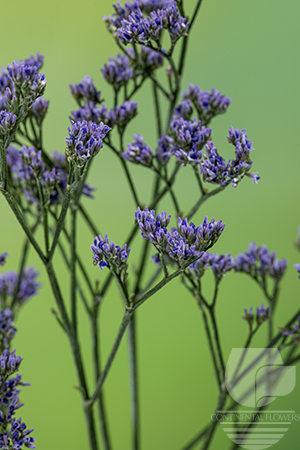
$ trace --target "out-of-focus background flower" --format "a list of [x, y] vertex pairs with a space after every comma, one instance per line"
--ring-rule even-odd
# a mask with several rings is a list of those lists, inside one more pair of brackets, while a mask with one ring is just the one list
[[[186, 89], [190, 82], [208, 90], [214, 87], [233, 100], [227, 112], [212, 122], [213, 140], [221, 154], [227, 159], [231, 157], [232, 148], [226, 138], [230, 126], [241, 129], [246, 128], [255, 150], [252, 155], [253, 169], [262, 177], [256, 186], [247, 178], [236, 188], [229, 187], [218, 197], [214, 197], [201, 208], [195, 219], [196, 226], [207, 215], [226, 222], [226, 230], [213, 250], [234, 255], [247, 249], [248, 243], [254, 241], [276, 251], [279, 258], [288, 257], [289, 267], [285, 276], [275, 321], [276, 327], [282, 325], [299, 306], [300, 285], [293, 264], [300, 261], [300, 256], [294, 245], [300, 223], [299, 196], [299, 108], [300, 100], [299, 77], [300, 5], [296, 0], [275, 1], [204, 0], [191, 38], [182, 87]], [[173, 450], [181, 447], [209, 421], [215, 407], [217, 392], [200, 314], [195, 301], [176, 280], [138, 310], [138, 350], [140, 375], [142, 443], [143, 450]], [[45, 55], [44, 71], [47, 79], [45, 98], [51, 101], [44, 134], [46, 150], [64, 151], [70, 112], [77, 108], [67, 86], [71, 83], [77, 83], [86, 75], [90, 75], [110, 107], [111, 91], [100, 71], [107, 59], [116, 55], [118, 51], [101, 18], [113, 12], [110, 0], [58, 1], [18, 0], [1, 4], [1, 58], [0, 65], [4, 66], [38, 51]], [[21, 394], [26, 405], [22, 418], [35, 428], [36, 447], [44, 450], [68, 448], [86, 448], [87, 441], [80, 397], [73, 387], [77, 381], [67, 341], [50, 312], [54, 304], [47, 281], [32, 250], [29, 261], [42, 271], [42, 289], [20, 315], [16, 325], [19, 331], [14, 342], [17, 352], [24, 358], [22, 372], [25, 381], [29, 380], [33, 386]], [[133, 222], [136, 206], [133, 202], [118, 160], [105, 146], [95, 161], [89, 183], [97, 188], [94, 200], [86, 199], [86, 204], [102, 232], [107, 232], [113, 241], [122, 244]], [[243, 274], [229, 273], [222, 283], [217, 312], [225, 359], [233, 347], [242, 347], [246, 339], [247, 325], [242, 318], [244, 308], [260, 306], [264, 300], [258, 287]], [[104, 386], [109, 407], [109, 425], [114, 449], [130, 449], [130, 412], [126, 338]], [[24, 235], [4, 201], [0, 198], [1, 223], [0, 250], [10, 254], [5, 270], [17, 269]], [[142, 133], [148, 146], [155, 146], [156, 132], [150, 86], [136, 96], [139, 114], [128, 127], [125, 143], [132, 142], [132, 134]], [[101, 311], [102, 360], [106, 359], [124, 310], [117, 288], [112, 287]], [[181, 205], [192, 205], [198, 194], [196, 183], [190, 176], [190, 167], [182, 168], [177, 185]], [[89, 247], [94, 237], [82, 227], [78, 252], [90, 263], [90, 276], [102, 279], [106, 273], [93, 266]], [[141, 197], [147, 201], [151, 175], [146, 168], [131, 166]], [[277, 401], [275, 408], [299, 412], [300, 377], [297, 376], [297, 388], [292, 394]], [[293, 423], [288, 433], [276, 448], [295, 448], [300, 424]], [[80, 332], [87, 365], [90, 357], [89, 332], [82, 308]], [[223, 433], [218, 433], [211, 449], [230, 448], [230, 442]], [[267, 329], [261, 331], [254, 342], [257, 347], [265, 346]], [[172, 203], [167, 198], [158, 208], [172, 213]], [[208, 273], [204, 282], [209, 297], [211, 281]], [[193, 0], [186, 0], [186, 10], [191, 10]], [[132, 263], [135, 258], [135, 244], [129, 257]], [[64, 276], [64, 266], [58, 261], [60, 271]], [[68, 293], [69, 287], [65, 282], [64, 291]], [[89, 378], [94, 380], [91, 368]]]

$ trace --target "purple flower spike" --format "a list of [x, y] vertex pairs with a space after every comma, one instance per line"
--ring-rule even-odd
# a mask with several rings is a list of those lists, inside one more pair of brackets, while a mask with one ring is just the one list
[[101, 92], [97, 90], [95, 86], [94, 85], [93, 81], [90, 76], [85, 76], [82, 81], [78, 84], [72, 84], [69, 86], [72, 95], [79, 104], [92, 102], [95, 104], [100, 103], [101, 99], [100, 101]]
[[[19, 289], [17, 295], [17, 303], [20, 305], [27, 301], [33, 296], [37, 294], [37, 291], [40, 284], [36, 279], [39, 274], [33, 267], [25, 267], [22, 273]], [[19, 276], [17, 272], [13, 271], [8, 271], [0, 275], [0, 296], [7, 297], [13, 297], [16, 288], [18, 284], [18, 280]]]
[[208, 91], [202, 91], [197, 85], [189, 84], [189, 90], [183, 92], [183, 100], [182, 104], [178, 106], [175, 110], [175, 114], [179, 117], [184, 117], [189, 115], [193, 105], [197, 111], [199, 119], [207, 126], [212, 118], [220, 114], [225, 113], [227, 109], [231, 102], [231, 99], [225, 96], [220, 94], [220, 92], [213, 88], [210, 92]]
[[208, 142], [205, 146], [206, 154], [203, 154], [203, 159], [200, 163], [200, 173], [202, 176], [204, 181], [223, 186], [230, 184], [235, 188], [239, 182], [241, 182], [245, 175], [251, 178], [253, 182], [257, 184], [257, 181], [260, 177], [255, 173], [249, 173], [253, 163], [250, 158], [250, 151], [254, 150], [252, 146], [252, 142], [247, 139], [246, 130], [235, 130], [231, 127], [229, 131], [228, 142], [235, 144], [235, 159], [231, 159], [227, 162], [218, 154], [217, 150], [212, 142]]
[[8, 74], [13, 83], [14, 87], [21, 92], [25, 99], [32, 103], [39, 97], [43, 95], [46, 87], [46, 79], [44, 74], [41, 74], [37, 72], [36, 65], [31, 65], [25, 62], [20, 62], [14, 61], [11, 67], [9, 64], [7, 67]]
[[0, 435], [0, 448], [14, 449], [16, 450], [25, 447], [33, 449], [35, 448], [35, 438], [28, 436], [34, 429], [27, 429], [26, 425], [20, 418], [16, 419], [15, 416], [17, 410], [24, 405], [19, 401], [20, 386], [25, 386], [30, 384], [22, 382], [22, 377], [19, 373], [13, 376], [18, 370], [22, 361], [22, 357], [16, 356], [15, 351], [4, 350], [0, 358], [0, 375], [1, 379], [0, 396], [0, 403], [2, 406], [0, 419], [2, 427], [2, 431]]
[[299, 274], [298, 278], [300, 279], [300, 264], [294, 264], [294, 266], [293, 266], [297, 271], [298, 275]]
[[7, 112], [6, 110], [2, 110], [1, 112], [0, 110], [0, 140], [2, 139], [10, 133], [14, 127], [15, 124], [17, 119], [16, 115], [11, 112]]
[[69, 138], [66, 138], [67, 146], [66, 151], [66, 155], [69, 160], [76, 160], [85, 163], [89, 159], [97, 155], [103, 146], [103, 139], [110, 130], [110, 127], [101, 122], [99, 125], [93, 122], [81, 121], [77, 122], [72, 121], [72, 128], [68, 126]]
[[101, 235], [95, 237], [94, 242], [90, 247], [93, 253], [93, 259], [94, 265], [96, 265], [102, 269], [107, 266], [111, 270], [122, 277], [123, 281], [127, 276], [127, 260], [130, 252], [130, 248], [125, 244], [122, 248], [109, 241], [107, 233], [103, 239]]
[[269, 276], [279, 282], [286, 270], [287, 266], [287, 259], [277, 260], [275, 252], [271, 252], [264, 246], [257, 247], [256, 243], [254, 242], [249, 245], [249, 249], [243, 253], [234, 258], [233, 264], [235, 272], [243, 272], [248, 274], [255, 279], [262, 277]]
[[251, 307], [250, 306], [249, 311], [246, 309], [244, 309], [244, 313], [245, 313], [243, 317], [242, 318], [248, 322], [250, 326], [251, 324], [252, 326], [254, 318], [253, 313], [253, 307]]
[[256, 309], [256, 319], [258, 324], [260, 324], [264, 322], [269, 319], [269, 307], [265, 308], [264, 303], [262, 303], [260, 309], [258, 306]]
[[41, 125], [47, 113], [49, 105], [49, 101], [45, 100], [43, 97], [39, 97], [33, 104], [30, 113], [31, 111], [32, 116], [35, 118], [38, 125]]
[[152, 166], [153, 153], [151, 148], [145, 144], [144, 140], [141, 134], [137, 134], [139, 135], [134, 135], [134, 141], [130, 144], [128, 144], [127, 149], [122, 155], [123, 158], [130, 162], [147, 166]]
[[299, 344], [300, 340], [300, 317], [298, 317], [298, 323], [292, 327], [290, 327], [287, 329], [282, 329], [281, 327], [281, 334], [284, 336], [291, 336], [292, 342], [294, 341], [295, 343]]
[[182, 166], [189, 164], [196, 167], [201, 162], [203, 154], [202, 150], [206, 143], [211, 137], [211, 130], [201, 125], [201, 121], [194, 120], [193, 122], [179, 118], [180, 119], [173, 118], [171, 126], [175, 143], [171, 153], [180, 161]]
[[155, 158], [161, 166], [165, 166], [169, 161], [172, 154], [172, 150], [174, 146], [174, 141], [170, 136], [166, 135], [167, 136], [161, 135], [158, 141]]
[[128, 82], [133, 76], [133, 72], [130, 66], [130, 60], [126, 55], [122, 55], [118, 54], [115, 58], [110, 58], [107, 65], [106, 63], [101, 71], [103, 75], [107, 82], [111, 84], [117, 91], [120, 87]]
[[188, 223], [187, 219], [183, 220], [178, 217], [178, 226], [170, 231], [167, 230], [171, 217], [165, 212], [155, 216], [155, 211], [147, 208], [143, 212], [139, 207], [135, 215], [135, 222], [140, 228], [143, 239], [150, 241], [161, 255], [165, 253], [171, 260], [176, 261], [181, 265], [191, 260], [195, 259], [195, 257], [200, 258], [204, 251], [214, 244], [218, 239], [224, 229], [225, 225], [221, 222], [215, 222], [214, 218], [209, 224], [206, 216], [203, 224], [196, 227], [192, 222]]
[[4, 311], [0, 311], [0, 332], [1, 348], [9, 348], [11, 340], [13, 339], [17, 331], [17, 330], [14, 326], [13, 319], [13, 315], [12, 311], [8, 308], [7, 307]]
[[6, 260], [7, 256], [8, 258], [8, 253], [2, 253], [4, 254], [0, 254], [0, 265], [3, 266], [5, 264]]
[[177, 6], [176, 1], [169, 1], [166, 7], [160, 9], [152, 10], [149, 16], [144, 15], [143, 11], [139, 7], [125, 16], [121, 21], [121, 25], [117, 31], [118, 37], [123, 44], [126, 45], [130, 43], [149, 44], [151, 40], [158, 42], [164, 29], [166, 29], [170, 36], [172, 43], [175, 44], [178, 39], [183, 36], [187, 36], [189, 24], [186, 19], [180, 16]]

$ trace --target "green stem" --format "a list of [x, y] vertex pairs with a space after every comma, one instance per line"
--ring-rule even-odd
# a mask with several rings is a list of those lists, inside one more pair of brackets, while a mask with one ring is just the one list
[[209, 313], [212, 324], [213, 332], [215, 343], [217, 350], [218, 357], [221, 370], [221, 382], [223, 383], [225, 379], [225, 367], [223, 355], [222, 351], [221, 346], [218, 329], [215, 316], [215, 312], [213, 308], [209, 308]]
[[[205, 435], [205, 439], [202, 448], [201, 446], [201, 450], [207, 450], [211, 444], [214, 433], [215, 432], [218, 421], [212, 421]], [[224, 393], [220, 395], [218, 402], [216, 410], [216, 412], [222, 410], [222, 409], [225, 404], [228, 393], [226, 392], [222, 392]]]
[[132, 316], [128, 326], [129, 330], [129, 353], [131, 378], [132, 400], [132, 413], [133, 435], [133, 450], [138, 450], [140, 446], [139, 443], [140, 439], [139, 420], [139, 406], [138, 387], [137, 364], [136, 334], [136, 314], [132, 315]]
[[[17, 301], [19, 291], [23, 272], [25, 265], [28, 253], [29, 247], [29, 239], [25, 237], [25, 241], [21, 252], [21, 259], [20, 266], [18, 274], [18, 278], [16, 286], [14, 290], [14, 292], [10, 308], [13, 310], [14, 307]], [[34, 234], [40, 221], [40, 217], [38, 217], [37, 221], [31, 229], [32, 233]]]
[[128, 324], [133, 314], [133, 310], [129, 310], [127, 307], [117, 335], [106, 364], [104, 369], [98, 379], [94, 392], [89, 401], [87, 401], [87, 408], [92, 408], [93, 405], [98, 398], [103, 384], [105, 380], [114, 359], [119, 346]]
[[53, 257], [54, 252], [61, 232], [63, 228], [65, 219], [69, 208], [73, 193], [74, 193], [80, 182], [80, 180], [76, 180], [78, 181], [74, 181], [71, 185], [67, 185], [61, 209], [61, 212], [58, 221], [56, 229], [51, 248], [49, 254], [49, 259], [50, 261]]
[[221, 186], [200, 197], [200, 198], [192, 208], [188, 214], [187, 217], [189, 219], [196, 213], [201, 205], [207, 200], [211, 197], [217, 194], [225, 189], [225, 187]]
[[75, 336], [77, 336], [77, 309], [76, 288], [77, 284], [76, 277], [76, 227], [77, 211], [75, 207], [71, 213], [71, 228], [70, 251], [70, 255], [71, 253], [70, 262], [71, 284], [71, 304], [72, 324]]
[[[99, 379], [101, 373], [100, 356], [100, 351], [98, 329], [97, 322], [98, 320], [99, 304], [94, 306], [94, 310], [92, 316], [91, 314], [92, 328], [93, 354], [94, 363], [95, 381]], [[103, 390], [99, 395], [98, 410], [103, 438], [105, 450], [110, 450], [111, 446], [108, 428], [107, 417], [105, 405], [104, 395]]]
[[4, 189], [1, 189], [4, 196], [9, 205], [13, 212], [28, 238], [30, 242], [35, 249], [40, 258], [44, 264], [47, 264], [47, 259], [43, 253], [41, 249], [32, 232], [27, 224], [26, 220], [23, 214], [20, 210], [18, 205], [16, 201], [9, 191]]
[[218, 365], [217, 362], [215, 351], [211, 334], [206, 313], [203, 307], [199, 298], [196, 298], [197, 302], [198, 305], [201, 311], [204, 323], [207, 338], [213, 363], [214, 370], [218, 388], [221, 393], [221, 383]]
[[154, 102], [155, 108], [156, 116], [157, 134], [159, 138], [161, 134], [162, 133], [161, 124], [161, 114], [160, 109], [159, 98], [157, 90], [157, 85], [152, 80], [152, 86]]

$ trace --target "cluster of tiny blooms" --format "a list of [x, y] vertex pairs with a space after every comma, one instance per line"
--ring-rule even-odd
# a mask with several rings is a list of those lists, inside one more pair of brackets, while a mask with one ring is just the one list
[[175, 108], [174, 114], [178, 117], [182, 117], [185, 119], [190, 119], [193, 112], [193, 106], [198, 114], [198, 118], [206, 125], [210, 122], [213, 117], [225, 113], [231, 102], [231, 99], [222, 94], [217, 90], [213, 88], [210, 92], [201, 90], [197, 85], [190, 84], [188, 91], [183, 91], [183, 102]]
[[117, 90], [123, 85], [125, 85], [129, 80], [133, 78], [133, 72], [130, 66], [130, 59], [126, 55], [122, 55], [118, 54], [115, 58], [110, 58], [101, 71], [105, 79], [109, 83]]
[[11, 340], [13, 339], [17, 331], [17, 330], [14, 326], [13, 319], [13, 315], [12, 310], [8, 308], [4, 309], [6, 310], [0, 311], [0, 336], [1, 350], [6, 349], [4, 348], [9, 348]]
[[22, 376], [18, 374], [14, 375], [18, 370], [22, 361], [21, 357], [15, 355], [15, 351], [11, 352], [6, 349], [0, 357], [0, 441], [0, 448], [18, 450], [24, 447], [34, 449], [35, 438], [29, 436], [34, 429], [27, 429], [26, 424], [19, 418], [17, 419], [14, 417], [18, 409], [24, 405], [20, 403], [19, 396], [19, 386], [25, 386], [29, 384], [22, 382]]
[[235, 272], [243, 272], [249, 275], [255, 279], [262, 277], [269, 276], [274, 279], [278, 281], [281, 279], [285, 272], [287, 267], [287, 259], [276, 259], [276, 252], [271, 252], [264, 246], [257, 247], [256, 243], [254, 242], [249, 244], [248, 250], [234, 258], [233, 264]]
[[[260, 309], [258, 306], [256, 309], [256, 323], [259, 325], [269, 319], [269, 307], [265, 308], [264, 303], [262, 303]], [[254, 322], [254, 318], [253, 307], [249, 307], [249, 311], [246, 309], [244, 309], [244, 315], [242, 318], [247, 321], [251, 326]]]
[[[42, 67], [43, 61], [43, 56], [37, 53], [37, 56], [31, 55], [31, 57], [23, 61], [15, 61], [10, 65], [7, 66], [7, 72], [3, 68], [0, 77], [0, 141], [5, 139], [13, 130], [17, 122], [17, 115], [20, 115], [24, 118], [29, 111], [31, 115], [38, 114], [40, 123], [42, 113], [40, 108], [41, 104], [35, 105], [36, 101], [43, 95], [46, 85], [46, 80], [44, 74], [41, 74], [37, 71]], [[35, 106], [33, 112], [30, 111], [34, 104]]]
[[37, 291], [40, 284], [37, 280], [39, 273], [35, 271], [34, 267], [24, 267], [22, 274], [18, 285], [19, 275], [16, 271], [10, 271], [0, 274], [0, 297], [6, 301], [7, 301], [7, 297], [13, 297], [18, 286], [18, 290], [16, 298], [17, 303], [20, 305], [29, 300], [33, 296], [37, 294]]
[[97, 90], [90, 76], [85, 76], [82, 81], [78, 84], [72, 84], [69, 86], [72, 95], [79, 104], [90, 102], [96, 103], [100, 103], [101, 92]]
[[121, 25], [117, 31], [118, 37], [123, 44], [136, 43], [147, 45], [151, 44], [151, 40], [152, 40], [159, 44], [161, 35], [164, 29], [168, 31], [172, 44], [175, 44], [178, 39], [183, 36], [187, 36], [189, 25], [186, 19], [180, 16], [177, 6], [176, 1], [170, 1], [166, 7], [164, 8], [151, 11], [149, 16], [144, 15], [141, 9], [139, 8], [135, 11], [130, 13], [128, 17], [121, 20]]
[[94, 265], [97, 265], [101, 270], [106, 266], [110, 269], [116, 274], [121, 276], [123, 280], [126, 278], [127, 272], [127, 260], [130, 252], [130, 248], [126, 244], [122, 247], [117, 245], [113, 242], [109, 242], [109, 239], [106, 233], [103, 240], [101, 235], [95, 237], [94, 242], [90, 247], [93, 253], [93, 259]]
[[284, 336], [290, 336], [294, 342], [299, 343], [300, 341], [300, 316], [298, 319], [298, 323], [296, 324], [292, 327], [288, 329], [282, 329], [281, 334]]
[[206, 269], [211, 268], [213, 272], [216, 282], [219, 283], [226, 274], [227, 272], [232, 270], [233, 266], [232, 265], [232, 259], [230, 254], [220, 255], [217, 253], [213, 254], [208, 252], [205, 252], [202, 257], [193, 263], [189, 266], [189, 270], [193, 278], [197, 279], [201, 278], [204, 274]]
[[200, 258], [204, 251], [215, 243], [223, 232], [225, 225], [222, 221], [216, 222], [214, 218], [210, 223], [206, 216], [204, 222], [197, 227], [192, 222], [189, 224], [187, 219], [183, 220], [178, 217], [178, 226], [172, 228], [170, 232], [166, 229], [170, 222], [171, 216], [167, 216], [166, 212], [156, 215], [154, 210], [149, 211], [147, 207], [143, 211], [138, 207], [135, 217], [135, 223], [139, 226], [143, 239], [149, 240], [160, 254], [166, 253], [172, 259], [178, 262], [179, 264], [191, 261], [196, 258]]
[[122, 5], [119, 1], [113, 5], [115, 13], [110, 16], [104, 16], [104, 20], [110, 32], [115, 33], [117, 29], [121, 26], [123, 19], [127, 19], [132, 12], [138, 12], [140, 9], [143, 13], [148, 14], [154, 10], [166, 8], [171, 2], [171, 0], [135, 0], [131, 3], [130, 1], [126, 1], [124, 7]]
[[295, 263], [293, 267], [296, 268], [298, 274], [299, 274], [298, 278], [300, 279], [300, 264], [297, 263], [296, 265]]
[[171, 156], [172, 156], [172, 150], [174, 145], [174, 141], [170, 136], [166, 135], [161, 135], [158, 141], [156, 151], [156, 156], [155, 154], [156, 159], [161, 166], [165, 166], [169, 161]]
[[86, 103], [86, 104], [75, 111], [72, 111], [72, 118], [76, 121], [91, 121], [97, 124], [102, 122], [110, 127], [118, 126], [119, 130], [122, 132], [131, 119], [137, 114], [137, 102], [127, 101], [121, 105], [117, 105], [114, 109], [107, 110], [105, 104], [103, 104], [99, 107], [95, 106], [93, 102]]
[[235, 130], [231, 127], [229, 131], [228, 142], [235, 144], [235, 158], [226, 162], [224, 158], [218, 154], [217, 150], [213, 142], [208, 142], [205, 147], [207, 153], [203, 155], [203, 161], [200, 162], [200, 172], [202, 175], [204, 181], [223, 186], [230, 184], [234, 187], [243, 179], [245, 175], [251, 178], [255, 184], [260, 177], [255, 173], [249, 173], [250, 170], [253, 163], [250, 158], [250, 151], [254, 150], [252, 146], [252, 142], [247, 139], [246, 130]]
[[49, 101], [44, 99], [44, 97], [40, 97], [33, 103], [32, 107], [29, 112], [30, 115], [35, 118], [36, 122], [40, 127], [48, 111], [49, 105]]
[[3, 265], [5, 264], [6, 260], [6, 259], [8, 256], [8, 254], [6, 253], [2, 253], [4, 254], [0, 254], [0, 265], [4, 266]]
[[32, 61], [28, 60], [26, 61], [15, 61], [10, 65], [7, 66], [7, 72], [13, 84], [16, 96], [21, 95], [27, 102], [31, 104], [39, 97], [43, 95], [46, 86], [46, 82], [45, 75], [38, 72], [38, 69], [33, 60]]
[[84, 163], [89, 159], [97, 155], [103, 146], [103, 139], [110, 130], [109, 127], [101, 122], [99, 125], [93, 122], [87, 122], [85, 120], [76, 122], [72, 121], [72, 127], [68, 127], [69, 136], [66, 140], [67, 146], [66, 151], [66, 155], [69, 161], [72, 161]]
[[130, 162], [137, 163], [143, 165], [150, 166], [152, 165], [153, 155], [152, 149], [148, 146], [146, 144], [141, 134], [137, 134], [139, 135], [134, 135], [134, 141], [130, 144], [128, 144], [126, 151], [122, 155], [122, 157]]
[[203, 156], [202, 150], [207, 141], [211, 138], [211, 129], [201, 126], [201, 121], [194, 120], [194, 121], [185, 120], [182, 118], [177, 119], [173, 118], [171, 125], [173, 136], [175, 143], [172, 152], [183, 167], [187, 164], [195, 166], [199, 164]]
[[[57, 152], [51, 152], [53, 166], [51, 170], [47, 169], [41, 157], [41, 151], [36, 151], [35, 147], [27, 148], [24, 144], [20, 150], [11, 145], [7, 151], [7, 161], [8, 167], [11, 173], [11, 177], [16, 193], [24, 193], [27, 201], [36, 205], [39, 203], [39, 193], [36, 181], [37, 176], [43, 190], [44, 198], [49, 200], [50, 206], [59, 203], [63, 192], [66, 188], [69, 171], [69, 165], [66, 156]], [[83, 191], [83, 194], [92, 197], [91, 191], [95, 190], [85, 183]]]

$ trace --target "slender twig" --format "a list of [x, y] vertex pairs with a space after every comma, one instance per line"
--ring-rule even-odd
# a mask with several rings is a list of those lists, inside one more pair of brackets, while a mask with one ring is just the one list
[[203, 196], [200, 197], [200, 198], [192, 208], [188, 214], [187, 217], [189, 219], [194, 215], [202, 204], [211, 197], [217, 194], [225, 189], [225, 187], [221, 186], [207, 193]]
[[204, 309], [199, 298], [196, 298], [197, 302], [198, 305], [201, 311], [204, 323], [207, 339], [209, 346], [213, 363], [214, 370], [218, 388], [221, 393], [221, 382], [220, 377], [219, 370], [215, 353], [215, 348], [214, 350], [213, 342], [209, 326], [208, 321], [205, 310]]
[[133, 435], [133, 450], [138, 450], [140, 446], [139, 444], [140, 438], [139, 415], [139, 406], [138, 385], [137, 362], [137, 349], [136, 332], [136, 328], [135, 324], [136, 314], [131, 317], [128, 328], [129, 330], [129, 355], [130, 365], [131, 379], [132, 401], [132, 413]]
[[71, 217], [70, 252], [71, 255], [70, 262], [71, 288], [70, 287], [71, 297], [71, 304], [72, 324], [74, 331], [76, 337], [77, 335], [77, 309], [76, 288], [77, 284], [76, 277], [76, 234], [77, 210], [75, 207], [71, 212]]
[[17, 203], [10, 191], [2, 189], [0, 188], [5, 198], [11, 208], [19, 223], [23, 229], [33, 247], [34, 247], [37, 253], [44, 264], [47, 264], [47, 259], [43, 253], [31, 230], [27, 224], [24, 214], [21, 212]]
[[[15, 287], [11, 303], [11, 308], [12, 310], [17, 301], [21, 282], [23, 273], [28, 253], [29, 247], [29, 240], [26, 236], [25, 240], [21, 253], [21, 260], [19, 269], [18, 274], [18, 278], [17, 283]], [[40, 221], [40, 216], [39, 216], [36, 221], [36, 222], [31, 229], [32, 233], [34, 234], [37, 228]]]
[[[92, 328], [93, 356], [94, 364], [95, 382], [99, 379], [101, 373], [100, 356], [99, 336], [97, 323], [100, 304], [94, 301], [94, 308], [92, 316], [91, 314]], [[111, 448], [110, 438], [109, 434], [105, 404], [104, 394], [103, 391], [99, 394], [98, 411], [100, 420], [103, 439], [105, 450], [110, 450]]]
[[162, 132], [161, 125], [161, 114], [160, 109], [159, 98], [157, 90], [157, 86], [153, 79], [152, 84], [153, 96], [154, 100], [156, 121], [157, 129], [157, 133], [158, 137], [160, 136]]

